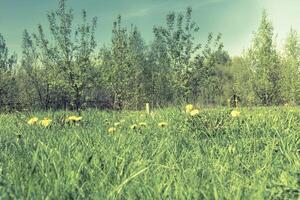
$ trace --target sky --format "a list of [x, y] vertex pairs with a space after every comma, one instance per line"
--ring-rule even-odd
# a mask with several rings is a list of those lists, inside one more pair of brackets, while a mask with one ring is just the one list
[[[205, 41], [209, 32], [218, 33], [222, 33], [225, 49], [233, 56], [242, 54], [243, 50], [249, 47], [253, 34], [258, 27], [262, 11], [266, 9], [270, 18], [273, 23], [277, 40], [278, 46], [282, 45], [285, 38], [291, 27], [300, 31], [300, 0], [68, 0], [68, 4], [74, 11], [76, 21], [80, 19], [80, 13], [83, 9], [87, 10], [89, 18], [96, 16], [98, 18], [97, 35], [98, 48], [104, 44], [109, 45], [113, 23], [114, 19], [120, 14], [123, 18], [124, 26], [130, 27], [131, 23], [137, 25], [143, 36], [146, 42], [150, 43], [153, 38], [153, 26], [165, 25], [165, 15], [171, 11], [182, 12], [189, 6], [193, 8], [193, 20], [197, 23], [200, 28], [200, 32], [195, 36], [198, 41]], [[0, 32], [4, 37], [10, 52], [15, 52], [20, 55], [22, 50], [21, 46], [22, 42], [22, 34], [25, 28], [32, 33], [37, 31], [37, 25], [42, 24], [44, 28], [48, 28], [47, 17], [47, 12], [53, 10], [57, 7], [58, 0], [0, 0]]]

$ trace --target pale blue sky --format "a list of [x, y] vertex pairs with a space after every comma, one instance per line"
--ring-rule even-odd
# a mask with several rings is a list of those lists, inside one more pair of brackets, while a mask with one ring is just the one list
[[[98, 18], [97, 39], [99, 46], [110, 43], [112, 24], [115, 17], [119, 14], [123, 15], [124, 24], [128, 26], [133, 23], [137, 25], [141, 31], [146, 41], [151, 41], [153, 36], [152, 29], [154, 25], [160, 25], [164, 23], [166, 14], [170, 11], [182, 11], [188, 6], [193, 7], [193, 17], [202, 30], [197, 38], [201, 41], [205, 40], [208, 32], [222, 33], [225, 47], [232, 55], [237, 55], [241, 53], [243, 49], [248, 47], [252, 37], [253, 33], [257, 28], [262, 10], [265, 8], [268, 12], [270, 17], [273, 22], [279, 46], [285, 37], [291, 26], [300, 32], [300, 0], [69, 0], [68, 5], [74, 9], [76, 15], [83, 9], [87, 10], [90, 17], [97, 16]], [[26, 28], [31, 32], [36, 31], [37, 24], [42, 23], [44, 27], [48, 27], [46, 16], [47, 11], [55, 9], [57, 5], [57, 0], [0, 0], [0, 31], [4, 36], [11, 51], [21, 53], [21, 46], [22, 32]]]

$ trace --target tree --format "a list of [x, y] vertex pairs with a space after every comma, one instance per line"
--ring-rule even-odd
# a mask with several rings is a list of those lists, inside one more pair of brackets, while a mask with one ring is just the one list
[[128, 38], [127, 29], [122, 27], [121, 22], [122, 24], [121, 16], [118, 16], [117, 20], [114, 22], [113, 26], [112, 35], [111, 60], [108, 67], [103, 73], [107, 74], [106, 76], [106, 80], [110, 89], [112, 93], [113, 105], [115, 109], [121, 109], [124, 107], [124, 103], [127, 97], [127, 93], [126, 89], [129, 89], [128, 83], [129, 85], [128, 78], [130, 78], [130, 72], [128, 60]]
[[174, 88], [175, 94], [177, 101], [184, 101], [188, 102], [191, 96], [190, 83], [191, 72], [193, 71], [193, 59], [195, 55], [202, 45], [198, 44], [194, 45], [195, 39], [195, 34], [199, 32], [199, 28], [196, 23], [192, 21], [192, 8], [187, 8], [185, 15], [181, 14], [177, 15], [173, 12], [167, 15], [167, 27], [155, 27], [154, 29], [155, 37], [162, 42], [165, 46], [167, 58], [166, 58], [172, 68], [172, 74], [168, 75], [172, 77]]
[[16, 85], [15, 76], [13, 68], [16, 63], [17, 59], [16, 60], [16, 55], [9, 56], [9, 51], [4, 38], [1, 33], [0, 36], [0, 107], [5, 108], [11, 109], [15, 107], [17, 90]]
[[164, 106], [170, 103], [174, 102], [175, 97], [174, 93], [173, 78], [173, 70], [170, 64], [170, 59], [168, 56], [167, 48], [163, 41], [163, 39], [160, 34], [156, 34], [154, 40], [150, 46], [148, 53], [148, 60], [146, 63], [146, 69], [148, 76], [151, 79], [147, 81], [151, 84], [147, 84], [147, 94], [153, 107], [154, 106]]
[[285, 102], [289, 102], [293, 104], [294, 104], [300, 101], [300, 67], [299, 69], [300, 63], [300, 45], [299, 36], [297, 32], [295, 30], [291, 29], [285, 43], [284, 49], [283, 62], [283, 67], [282, 72], [283, 76], [282, 83], [282, 91], [284, 99]]
[[[93, 62], [91, 61], [96, 45], [94, 34], [95, 34], [97, 18], [93, 18], [91, 22], [87, 22], [87, 15], [86, 11], [82, 11], [82, 24], [79, 24], [73, 32], [73, 13], [71, 9], [68, 10], [66, 6], [66, 0], [60, 0], [58, 9], [49, 13], [48, 16], [50, 31], [53, 40], [48, 40], [44, 32], [42, 25], [38, 25], [38, 33], [33, 35], [35, 40], [37, 50], [36, 51], [38, 62], [47, 73], [42, 75], [46, 79], [43, 87], [46, 92], [46, 99], [51, 99], [54, 101], [62, 101], [64, 107], [67, 107], [68, 101], [69, 99], [72, 109], [79, 109], [86, 100], [85, 92], [94, 86], [92, 84], [95, 77]], [[60, 100], [56, 98], [60, 96]], [[53, 103], [54, 102], [49, 102], [46, 104]], [[60, 107], [63, 105], [57, 105]]]
[[251, 72], [248, 59], [249, 58], [244, 55], [241, 56], [232, 58], [231, 62], [229, 66], [229, 70], [232, 77], [232, 79], [226, 83], [227, 91], [225, 91], [228, 105], [230, 103], [231, 97], [235, 96], [238, 97], [240, 102], [237, 102], [238, 105], [243, 105], [245, 106], [254, 105], [258, 102], [255, 101], [255, 96], [252, 85], [251, 76], [252, 70]]
[[191, 74], [192, 74], [191, 83], [192, 93], [195, 101], [197, 100], [206, 105], [211, 104], [218, 104], [222, 103], [221, 97], [223, 94], [223, 90], [224, 82], [228, 75], [225, 74], [225, 68], [230, 61], [230, 58], [227, 52], [223, 50], [222, 35], [218, 34], [215, 38], [212, 33], [210, 33], [205, 46], [202, 50], [195, 58], [195, 66]]
[[130, 94], [129, 99], [131, 109], [132, 108], [138, 109], [139, 108], [144, 107], [145, 102], [147, 101], [146, 92], [147, 84], [147, 80], [148, 80], [146, 76], [147, 74], [146, 67], [145, 63], [147, 62], [145, 50], [146, 49], [144, 40], [143, 39], [137, 27], [132, 25], [128, 40], [128, 61], [131, 73], [130, 77], [128, 78], [129, 84], [129, 88], [127, 88], [127, 94]]
[[[25, 88], [27, 93], [31, 94], [29, 100], [32, 107], [37, 107], [45, 109], [49, 109], [49, 93], [47, 89], [47, 85], [48, 83], [47, 78], [49, 73], [45, 70], [44, 66], [41, 65], [39, 61], [39, 56], [37, 51], [37, 47], [33, 40], [31, 36], [26, 29], [23, 34], [22, 49], [22, 56], [21, 65], [27, 76], [28, 80], [28, 84]], [[37, 97], [37, 99], [34, 98]]]
[[263, 11], [262, 18], [258, 30], [254, 37], [253, 41], [248, 53], [249, 55], [250, 67], [252, 71], [252, 83], [254, 91], [256, 95], [260, 100], [261, 104], [266, 105], [277, 104], [281, 102], [280, 84], [281, 76], [280, 62], [278, 54], [276, 50], [274, 39], [273, 27], [272, 23], [268, 20], [267, 16], [266, 11]]

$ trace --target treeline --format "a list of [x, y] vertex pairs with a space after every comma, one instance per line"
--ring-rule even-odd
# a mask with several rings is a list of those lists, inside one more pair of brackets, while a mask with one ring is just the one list
[[117, 17], [113, 24], [112, 37], [110, 45], [98, 48], [95, 36], [97, 23], [97, 18], [89, 19], [86, 11], [82, 11], [81, 24], [74, 25], [72, 10], [66, 7], [66, 0], [60, 0], [58, 9], [47, 14], [49, 31], [45, 31], [44, 26], [38, 25], [36, 33], [29, 33], [26, 29], [23, 34], [22, 55], [18, 61], [16, 55], [10, 56], [4, 39], [0, 33], [0, 110], [47, 109], [77, 109], [89, 107], [116, 109], [138, 109], [144, 106], [145, 102], [149, 102], [153, 107], [192, 102], [205, 105], [261, 105], [300, 104], [300, 76], [299, 72], [300, 56], [300, 46], [298, 33], [292, 29], [288, 36], [283, 50], [279, 51], [276, 46], [272, 24], [268, 19], [265, 11], [263, 13], [261, 23], [254, 36], [252, 44], [240, 57], [231, 58], [223, 46], [221, 34], [209, 34], [205, 44], [199, 44], [199, 26], [192, 20], [192, 9], [188, 7], [184, 13], [169, 13], [166, 17], [166, 22], [164, 26], [157, 26], [153, 28], [153, 41], [147, 45], [136, 25], [132, 25], [129, 29], [122, 25], [121, 16]]

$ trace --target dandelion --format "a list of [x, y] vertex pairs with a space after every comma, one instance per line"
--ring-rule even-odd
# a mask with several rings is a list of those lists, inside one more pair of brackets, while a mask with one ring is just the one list
[[232, 117], [235, 118], [240, 116], [240, 112], [238, 111], [232, 111], [231, 114]]
[[130, 129], [134, 130], [138, 128], [138, 125], [136, 124], [132, 124], [134, 125], [130, 126]]
[[34, 118], [29, 119], [28, 123], [29, 125], [33, 125], [37, 123], [38, 122], [38, 118], [36, 117], [32, 117]]
[[144, 127], [148, 126], [147, 125], [147, 123], [143, 122], [139, 123], [139, 126]]
[[190, 114], [191, 116], [195, 116], [199, 115], [200, 111], [197, 109], [195, 109], [191, 111]]
[[47, 118], [44, 118], [44, 119], [40, 121], [40, 125], [45, 126], [43, 127], [47, 127], [51, 124], [52, 120]]
[[116, 130], [116, 128], [114, 127], [112, 127], [108, 129], [109, 134], [110, 133], [114, 133]]
[[162, 128], [163, 128], [167, 126], [168, 124], [166, 122], [162, 122], [157, 125]]
[[191, 104], [187, 104], [185, 108], [186, 112], [186, 113], [190, 113], [193, 109], [193, 105]]
[[82, 117], [78, 116], [70, 116], [65, 120], [68, 122], [78, 122], [82, 120]]

